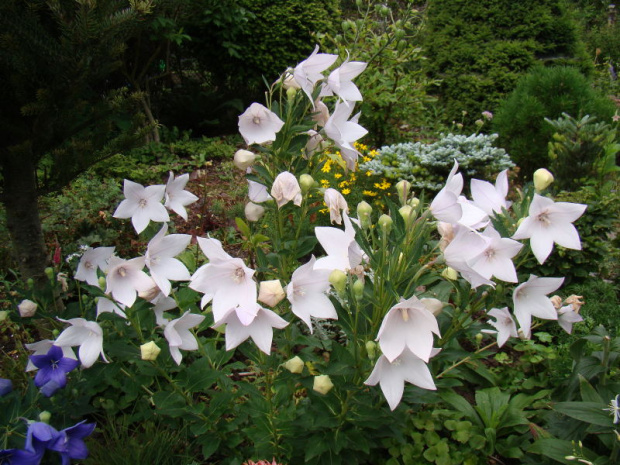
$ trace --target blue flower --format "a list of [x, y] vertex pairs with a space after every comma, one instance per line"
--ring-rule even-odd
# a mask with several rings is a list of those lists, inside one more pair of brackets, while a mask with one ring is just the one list
[[52, 345], [46, 355], [35, 355], [29, 356], [32, 362], [39, 370], [34, 380], [36, 387], [45, 387], [41, 392], [49, 398], [57, 390], [66, 386], [67, 381], [66, 374], [76, 368], [80, 362], [70, 358], [64, 357], [62, 348]]
[[26, 436], [25, 450], [41, 457], [42, 457], [46, 449], [58, 439], [61, 434], [54, 427], [42, 422], [33, 422], [29, 424]]
[[0, 397], [1, 397], [11, 392], [12, 392], [13, 388], [12, 381], [8, 379], [6, 379], [0, 378]]
[[7, 449], [5, 450], [0, 450], [0, 465], [39, 465], [43, 454], [39, 454], [32, 452], [24, 450], [16, 449]]
[[87, 458], [88, 454], [88, 450], [83, 440], [93, 432], [96, 426], [96, 423], [85, 423], [85, 420], [71, 427], [65, 429], [59, 432], [58, 436], [51, 442], [48, 448], [60, 453], [62, 458], [62, 465], [69, 465], [72, 459], [82, 460]]

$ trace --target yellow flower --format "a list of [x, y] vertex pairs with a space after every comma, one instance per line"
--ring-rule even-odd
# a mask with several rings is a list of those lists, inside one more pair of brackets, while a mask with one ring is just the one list
[[367, 171], [366, 170], [365, 175], [368, 177], [372, 176], [373, 172], [372, 174], [372, 171]]
[[338, 185], [339, 189], [340, 187], [341, 189], [346, 187], [349, 186], [350, 183], [349, 182], [345, 180], [345, 181], [340, 182]]
[[337, 179], [338, 179], [342, 177], [342, 174], [341, 173], [337, 173], [333, 176]]
[[350, 194], [351, 190], [347, 188], [343, 189], [342, 189], [341, 193], [344, 195], [346, 195]]
[[377, 196], [377, 193], [373, 191], [365, 190], [362, 193], [367, 196], [373, 197]]
[[321, 187], [328, 188], [329, 186], [329, 180], [321, 179], [323, 180], [320, 180]]

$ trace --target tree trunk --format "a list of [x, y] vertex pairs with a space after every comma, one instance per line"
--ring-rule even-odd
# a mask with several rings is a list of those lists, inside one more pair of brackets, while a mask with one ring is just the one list
[[6, 210], [7, 225], [12, 243], [14, 256], [16, 257], [21, 275], [24, 280], [31, 278], [38, 284], [43, 285], [48, 281], [44, 271], [48, 261], [39, 213], [35, 165], [28, 147], [22, 150], [4, 154], [6, 158], [3, 162], [4, 190], [2, 200]]

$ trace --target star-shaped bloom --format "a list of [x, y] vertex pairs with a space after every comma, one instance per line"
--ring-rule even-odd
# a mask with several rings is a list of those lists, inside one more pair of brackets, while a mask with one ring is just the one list
[[189, 287], [204, 294], [201, 303], [202, 308], [212, 300], [212, 308], [214, 320], [220, 320], [226, 312], [238, 306], [248, 306], [257, 301], [256, 283], [253, 279], [254, 271], [246, 266], [242, 259], [232, 257], [224, 251], [221, 244], [218, 240], [210, 238], [198, 238], [199, 247], [210, 261], [198, 269], [191, 278]]
[[531, 317], [534, 316], [542, 319], [557, 320], [558, 316], [551, 300], [546, 295], [556, 291], [562, 284], [565, 278], [541, 278], [531, 274], [528, 281], [516, 287], [513, 293], [514, 314], [525, 337], [529, 339], [531, 324]]
[[328, 256], [319, 258], [315, 263], [314, 269], [326, 269], [331, 271], [338, 269], [342, 271], [346, 271], [352, 269], [361, 264], [364, 258], [364, 254], [362, 250], [355, 240], [355, 230], [350, 219], [346, 213], [343, 216], [345, 227], [344, 231], [340, 229], [332, 227], [315, 227], [315, 235]]
[[183, 263], [174, 257], [178, 255], [185, 250], [191, 240], [191, 235], [183, 234], [176, 234], [166, 235], [168, 226], [165, 223], [162, 228], [149, 242], [145, 256], [145, 263], [149, 270], [152, 278], [165, 296], [168, 296], [171, 290], [171, 285], [170, 280], [179, 281], [187, 281], [191, 278], [189, 272]]
[[166, 222], [170, 220], [168, 213], [162, 202], [165, 192], [166, 186], [162, 185], [156, 185], [145, 187], [140, 184], [124, 179], [124, 194], [126, 198], [119, 205], [113, 215], [116, 218], [131, 218], [133, 225], [139, 235], [148, 225], [150, 221], [159, 222]]
[[481, 235], [489, 239], [484, 250], [467, 261], [469, 266], [486, 279], [490, 279], [494, 276], [498, 279], [508, 282], [517, 283], [518, 281], [517, 274], [512, 259], [516, 255], [517, 255], [523, 246], [521, 243], [508, 238], [502, 238], [498, 232], [492, 226], [488, 226]]
[[566, 248], [581, 250], [581, 244], [578, 232], [572, 223], [578, 219], [584, 212], [588, 205], [564, 202], [555, 202], [548, 198], [535, 194], [529, 209], [529, 216], [525, 218], [513, 236], [513, 239], [530, 239], [530, 244], [532, 251], [541, 265], [551, 253], [554, 243]]
[[156, 325], [161, 327], [165, 327], [169, 320], [164, 316], [164, 312], [170, 310], [177, 308], [177, 302], [172, 297], [166, 296], [160, 292], [155, 298], [150, 301], [151, 304], [153, 304], [152, 310], [154, 313], [156, 321]]
[[180, 349], [192, 351], [198, 349], [198, 344], [195, 337], [190, 329], [199, 325], [204, 320], [204, 316], [186, 312], [180, 318], [169, 321], [164, 330], [164, 335], [168, 342], [171, 356], [177, 365], [181, 364], [182, 356]]
[[186, 185], [189, 180], [189, 174], [184, 174], [176, 178], [172, 172], [170, 172], [168, 181], [165, 188], [165, 207], [173, 211], [187, 221], [188, 217], [185, 207], [197, 201], [199, 198], [190, 192], [185, 190]]
[[484, 253], [489, 244], [490, 239], [471, 229], [459, 225], [453, 228], [454, 232], [454, 236], [448, 245], [444, 249], [444, 258], [449, 267], [457, 271], [475, 288], [481, 285], [494, 285], [493, 281], [484, 276], [470, 265], [470, 261]]
[[435, 316], [415, 295], [408, 299], [401, 299], [400, 303], [393, 306], [383, 319], [377, 338], [384, 356], [391, 362], [398, 358], [407, 347], [419, 359], [428, 362], [433, 349], [433, 334], [440, 335], [438, 324]]
[[53, 345], [45, 355], [31, 355], [30, 359], [35, 366], [39, 369], [34, 380], [35, 386], [41, 387], [52, 381], [58, 386], [58, 389], [66, 387], [67, 381], [66, 374], [74, 369], [78, 366], [79, 362], [72, 358], [65, 357], [61, 348]]
[[463, 215], [463, 210], [458, 201], [463, 187], [463, 179], [462, 174], [457, 172], [459, 166], [456, 159], [454, 165], [449, 175], [445, 185], [434, 198], [430, 206], [430, 211], [437, 220], [448, 223], [457, 223]]
[[328, 269], [313, 269], [317, 259], [313, 255], [310, 261], [296, 269], [292, 274], [291, 281], [286, 288], [287, 297], [291, 305], [291, 309], [293, 313], [308, 325], [311, 333], [313, 332], [311, 317], [327, 319], [337, 319], [338, 317], [334, 306], [326, 294], [330, 288], [329, 277], [331, 271]]
[[86, 419], [75, 425], [61, 430], [56, 438], [51, 441], [48, 446], [49, 449], [60, 453], [62, 462], [62, 465], [70, 465], [71, 460], [83, 460], [87, 458], [89, 453], [85, 443], [83, 439], [91, 434], [96, 427], [96, 423], [86, 423]]
[[[38, 464], [48, 446], [59, 438], [60, 434], [55, 428], [43, 422], [33, 422], [28, 425], [26, 436], [25, 450], [39, 456], [39, 461], [34, 462]], [[15, 462], [20, 464], [23, 462]], [[24, 463], [31, 463], [27, 461]]]
[[278, 174], [274, 181], [271, 191], [271, 195], [276, 201], [278, 208], [280, 208], [291, 200], [295, 205], [300, 206], [302, 201], [302, 197], [301, 188], [296, 178], [292, 173], [286, 171]]
[[79, 358], [84, 368], [88, 368], [93, 365], [100, 355], [106, 363], [108, 362], [103, 351], [103, 332], [98, 323], [80, 318], [75, 318], [67, 320], [59, 319], [59, 320], [72, 325], [64, 330], [58, 337], [53, 344], [60, 347], [69, 347], [80, 346], [78, 353]]
[[311, 101], [313, 101], [312, 94], [316, 83], [324, 78], [322, 73], [334, 63], [338, 57], [338, 55], [318, 53], [320, 47], [317, 45], [311, 55], [305, 60], [299, 63], [293, 71], [294, 79], [303, 90]]
[[496, 328], [496, 330], [482, 330], [482, 332], [489, 333], [497, 333], [497, 345], [501, 348], [510, 337], [518, 337], [516, 325], [507, 307], [500, 309], [494, 308], [488, 311], [488, 315], [495, 318], [495, 321], [489, 319], [488, 324]]
[[114, 253], [114, 247], [102, 247], [94, 248], [89, 247], [84, 253], [81, 258], [75, 275], [75, 279], [86, 282], [90, 285], [94, 286], [98, 286], [98, 282], [97, 269], [101, 269], [104, 273], [108, 268], [108, 261]]
[[327, 79], [327, 83], [321, 90], [321, 96], [331, 96], [335, 94], [339, 96], [344, 101], [359, 101], [363, 100], [362, 96], [359, 90], [352, 80], [364, 71], [367, 67], [367, 63], [361, 62], [353, 62], [345, 61], [342, 65], [330, 73]]
[[348, 213], [348, 206], [346, 201], [344, 197], [340, 192], [333, 188], [329, 188], [325, 190], [324, 199], [325, 203], [329, 210], [330, 214], [330, 222], [333, 223], [342, 224], [342, 217], [341, 212]]
[[281, 329], [289, 324], [274, 312], [263, 308], [256, 303], [248, 307], [247, 313], [255, 313], [255, 316], [249, 324], [244, 324], [239, 317], [240, 312], [233, 308], [226, 312], [222, 318], [215, 321], [213, 328], [226, 324], [225, 339], [226, 337], [226, 350], [232, 350], [250, 337], [260, 350], [269, 355], [271, 350], [273, 335], [273, 328]]
[[509, 187], [507, 174], [508, 170], [504, 170], [497, 175], [495, 186], [488, 182], [476, 179], [471, 179], [471, 193], [474, 204], [488, 215], [501, 214], [503, 209], [508, 209], [511, 204], [506, 198]]
[[285, 123], [273, 112], [261, 104], [254, 102], [246, 110], [243, 114], [239, 116], [238, 124], [239, 130], [247, 145], [256, 144], [261, 144], [275, 141], [277, 132], [281, 130]]
[[269, 200], [272, 198], [269, 194], [265, 185], [259, 183], [254, 181], [248, 180], [248, 196], [251, 201], [255, 203], [261, 203]]
[[106, 283], [107, 283], [106, 294], [112, 295], [114, 299], [126, 306], [131, 307], [135, 302], [138, 292], [145, 292], [154, 287], [155, 284], [152, 278], [142, 271], [145, 265], [145, 257], [138, 257], [130, 260], [126, 260], [113, 256], [110, 260]]
[[397, 358], [390, 362], [386, 356], [382, 355], [378, 360], [371, 374], [364, 384], [374, 386], [379, 383], [391, 410], [394, 410], [399, 404], [403, 394], [405, 381], [427, 390], [436, 390], [430, 371], [426, 363], [406, 348]]
[[569, 334], [573, 333], [572, 332], [572, 328], [573, 324], [584, 321], [583, 319], [575, 309], [572, 305], [566, 305], [557, 310], [558, 316], [558, 322], [563, 329]]
[[353, 143], [368, 133], [367, 130], [357, 123], [359, 114], [349, 120], [354, 107], [351, 105], [341, 104], [341, 102], [337, 102], [334, 111], [324, 126], [325, 133], [341, 151], [341, 157], [345, 160], [347, 168], [351, 170], [355, 170], [359, 152], [354, 148]]
[[[54, 341], [46, 339], [33, 343], [25, 344], [25, 347], [29, 350], [33, 352], [32, 355], [44, 355], [48, 353], [51, 348], [54, 344]], [[73, 350], [69, 347], [61, 347], [63, 353], [63, 357], [70, 358], [74, 360], [78, 360]], [[38, 369], [29, 357], [28, 363], [25, 370], [26, 372], [36, 370]]]

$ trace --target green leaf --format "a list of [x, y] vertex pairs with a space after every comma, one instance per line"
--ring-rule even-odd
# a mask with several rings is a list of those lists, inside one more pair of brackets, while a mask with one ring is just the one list
[[[547, 439], [538, 439], [533, 445], [529, 447], [528, 452], [545, 456], [564, 464], [574, 465], [575, 461], [570, 461], [565, 459], [566, 456], [570, 456], [575, 454], [575, 444], [571, 441], [563, 440], [552, 438]], [[598, 457], [593, 452], [585, 448], [582, 449], [584, 455], [587, 459], [593, 461]]]
[[186, 408], [186, 402], [183, 396], [176, 392], [162, 391], [163, 392], [158, 392], [153, 395], [153, 401], [158, 410], [161, 415], [166, 415], [174, 418], [186, 415], [185, 406]]
[[458, 411], [463, 413], [469, 419], [480, 428], [484, 427], [483, 423], [480, 418], [477, 412], [467, 400], [453, 391], [446, 391], [439, 394], [442, 400], [450, 405]]
[[591, 402], [562, 402], [554, 404], [553, 408], [558, 412], [581, 421], [601, 426], [605, 426], [612, 427], [612, 416], [606, 411], [607, 405], [603, 403]]
[[235, 221], [237, 226], [239, 230], [245, 238], [250, 238], [251, 236], [251, 232], [248, 224], [240, 218], [236, 216]]

